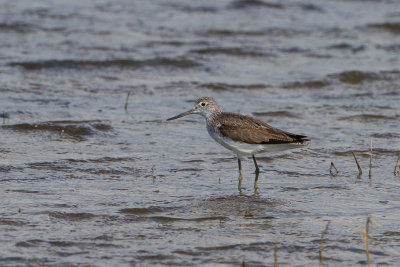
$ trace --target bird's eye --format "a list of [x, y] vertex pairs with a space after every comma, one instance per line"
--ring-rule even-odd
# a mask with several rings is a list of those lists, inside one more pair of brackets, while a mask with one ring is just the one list
[[207, 103], [203, 102], [202, 101], [201, 106], [205, 106], [206, 104]]

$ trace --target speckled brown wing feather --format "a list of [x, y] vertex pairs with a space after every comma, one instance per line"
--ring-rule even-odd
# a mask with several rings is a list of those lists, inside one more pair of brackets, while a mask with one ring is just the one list
[[297, 143], [302, 143], [309, 140], [304, 138], [306, 136], [292, 134], [272, 127], [263, 121], [244, 115], [232, 113], [221, 113], [215, 121], [219, 123], [216, 125], [223, 136], [229, 136], [233, 140], [253, 144], [274, 144]]

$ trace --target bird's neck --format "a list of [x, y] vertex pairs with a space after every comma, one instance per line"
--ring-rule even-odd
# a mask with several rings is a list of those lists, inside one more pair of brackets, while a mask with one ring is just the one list
[[220, 110], [216, 111], [215, 111], [211, 113], [207, 114], [204, 116], [207, 122], [207, 124], [212, 125], [214, 125], [217, 120], [217, 119], [220, 115], [221, 113], [222, 115], [222, 111]]

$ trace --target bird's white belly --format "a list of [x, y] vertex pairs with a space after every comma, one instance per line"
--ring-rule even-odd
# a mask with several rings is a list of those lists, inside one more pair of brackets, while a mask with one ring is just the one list
[[297, 143], [277, 144], [250, 144], [242, 142], [235, 141], [222, 135], [219, 130], [211, 127], [207, 127], [208, 132], [213, 139], [220, 144], [226, 148], [236, 153], [238, 157], [242, 156], [251, 155], [267, 152], [274, 152], [292, 149], [304, 146], [304, 144]]

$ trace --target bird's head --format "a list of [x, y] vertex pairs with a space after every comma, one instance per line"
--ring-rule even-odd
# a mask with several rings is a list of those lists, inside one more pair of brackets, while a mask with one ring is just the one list
[[211, 118], [212, 116], [221, 112], [221, 110], [213, 97], [200, 97], [196, 102], [193, 108], [185, 112], [171, 118], [167, 119], [168, 121], [171, 120], [177, 119], [191, 114], [197, 114], [202, 116], [206, 118], [207, 119]]

